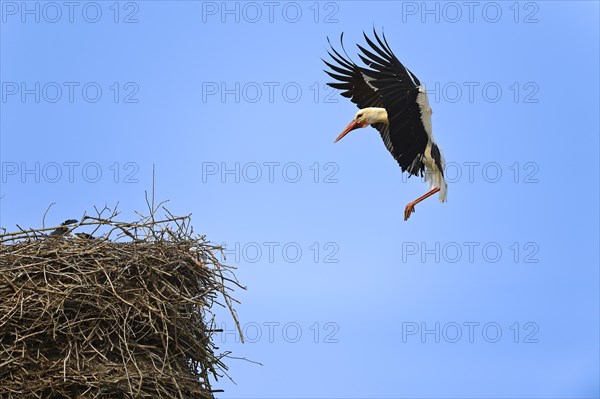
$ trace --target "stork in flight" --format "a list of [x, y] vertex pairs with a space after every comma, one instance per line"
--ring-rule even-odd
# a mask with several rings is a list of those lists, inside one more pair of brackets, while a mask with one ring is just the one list
[[405, 206], [404, 221], [408, 219], [418, 203], [438, 192], [440, 201], [446, 201], [447, 187], [443, 173], [444, 161], [440, 150], [432, 137], [431, 110], [425, 88], [416, 76], [400, 62], [391, 50], [384, 35], [383, 42], [374, 30], [376, 44], [363, 33], [371, 51], [357, 44], [362, 53], [358, 55], [368, 68], [357, 66], [347, 54], [343, 46], [343, 32], [340, 41], [346, 58], [342, 55], [329, 43], [333, 52], [327, 52], [337, 65], [323, 60], [333, 72], [324, 71], [339, 82], [327, 84], [342, 91], [341, 95], [350, 99], [361, 109], [334, 142], [338, 141], [352, 130], [370, 125], [378, 130], [388, 150], [396, 160], [403, 171], [409, 172], [409, 176], [424, 176], [430, 187], [430, 191]]

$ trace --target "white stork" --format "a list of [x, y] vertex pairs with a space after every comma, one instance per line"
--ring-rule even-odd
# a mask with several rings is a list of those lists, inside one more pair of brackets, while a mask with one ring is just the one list
[[440, 201], [446, 201], [447, 187], [443, 174], [444, 161], [441, 153], [432, 136], [431, 110], [425, 88], [416, 76], [400, 62], [391, 50], [384, 35], [382, 41], [374, 30], [375, 39], [379, 46], [363, 33], [372, 52], [357, 44], [362, 53], [358, 55], [369, 68], [358, 67], [348, 56], [343, 46], [343, 33], [340, 40], [346, 58], [336, 51], [328, 40], [333, 53], [327, 52], [338, 65], [322, 60], [334, 72], [324, 71], [339, 82], [327, 84], [336, 89], [343, 90], [341, 95], [350, 99], [361, 109], [334, 142], [338, 141], [352, 130], [370, 125], [378, 130], [386, 147], [399, 164], [403, 172], [407, 171], [409, 175], [422, 176], [425, 171], [425, 179], [430, 185], [430, 189], [426, 194], [407, 204], [404, 214], [404, 220], [408, 220], [416, 204], [438, 192]]

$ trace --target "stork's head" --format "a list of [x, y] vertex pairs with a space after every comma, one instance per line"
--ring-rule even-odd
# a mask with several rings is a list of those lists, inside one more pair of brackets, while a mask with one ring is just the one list
[[368, 107], [358, 111], [354, 118], [344, 130], [336, 139], [334, 143], [338, 141], [351, 131], [356, 129], [365, 127], [370, 125], [374, 123], [383, 123], [388, 124], [388, 119], [386, 110], [383, 108], [372, 107]]

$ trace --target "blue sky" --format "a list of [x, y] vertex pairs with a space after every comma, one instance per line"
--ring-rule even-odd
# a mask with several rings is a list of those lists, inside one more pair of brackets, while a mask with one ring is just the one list
[[[248, 291], [238, 292], [238, 313], [249, 343], [241, 344], [233, 332], [214, 337], [222, 349], [262, 364], [230, 359], [230, 374], [237, 384], [221, 379], [213, 387], [226, 390], [220, 398], [298, 397], [441, 398], [591, 398], [599, 396], [599, 307], [598, 210], [599, 8], [597, 2], [280, 2], [232, 2], [160, 1], [55, 3], [1, 1], [0, 76], [1, 177], [0, 225], [9, 229], [39, 226], [49, 204], [54, 203], [45, 220], [51, 225], [90, 212], [94, 206], [119, 204], [124, 220], [145, 208], [144, 191], [151, 189], [153, 165], [156, 171], [156, 195], [174, 214], [192, 214], [195, 230], [227, 248], [227, 259]], [[409, 222], [402, 221], [404, 206], [428, 188], [416, 178], [406, 179], [372, 128], [355, 131], [334, 146], [333, 140], [357, 112], [355, 106], [327, 87], [323, 64], [328, 36], [335, 42], [344, 31], [347, 52], [357, 61], [355, 43], [374, 27], [383, 29], [396, 56], [428, 86], [433, 114], [433, 132], [447, 160], [448, 203], [430, 199], [418, 205]], [[218, 312], [226, 331], [234, 328], [226, 313]]]

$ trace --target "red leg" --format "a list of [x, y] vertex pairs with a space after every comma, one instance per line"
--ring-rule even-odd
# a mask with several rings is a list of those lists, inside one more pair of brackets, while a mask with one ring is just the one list
[[440, 191], [440, 187], [436, 187], [414, 201], [407, 204], [404, 215], [404, 220], [407, 221], [412, 213], [416, 212], [415, 211], [414, 209], [415, 205], [434, 194]]

